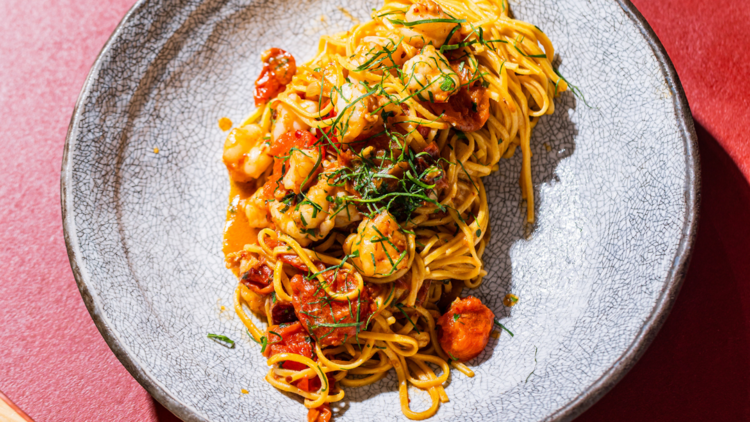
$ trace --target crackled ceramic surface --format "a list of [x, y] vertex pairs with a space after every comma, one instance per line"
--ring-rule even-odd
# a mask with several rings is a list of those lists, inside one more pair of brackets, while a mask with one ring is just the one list
[[[120, 25], [93, 68], [82, 93], [69, 132], [62, 178], [64, 220], [71, 262], [86, 304], [106, 340], [126, 367], [158, 399], [184, 420], [236, 421], [241, 420], [287, 421], [304, 419], [304, 406], [263, 381], [268, 366], [231, 308], [235, 277], [224, 267], [220, 244], [229, 184], [221, 158], [224, 135], [216, 123], [224, 115], [238, 123], [253, 108], [252, 87], [260, 68], [259, 53], [270, 46], [285, 48], [301, 60], [312, 58], [319, 36], [352, 26], [348, 13], [363, 20], [379, 2], [250, 0], [139, 1]], [[538, 25], [554, 41], [560, 72], [581, 89], [590, 107], [567, 92], [556, 101], [555, 115], [543, 117], [531, 138], [538, 221], [533, 231], [525, 234], [518, 182], [520, 155], [500, 162], [500, 170], [487, 180], [493, 239], [485, 255], [489, 274], [475, 294], [487, 303], [516, 337], [504, 333], [471, 363], [477, 375], [472, 380], [455, 371], [446, 390], [452, 401], [443, 404], [434, 420], [504, 420], [525, 421], [569, 419], [584, 411], [628, 370], [656, 332], [679, 288], [695, 224], [698, 182], [692, 121], [674, 72], [655, 38], [628, 2], [611, 0], [510, 0], [515, 17]], [[336, 408], [336, 421], [401, 420], [395, 373], [370, 387], [346, 389], [346, 400]], [[206, 338], [208, 332], [224, 334], [236, 340], [236, 348], [229, 350]], [[502, 306], [501, 299], [509, 291], [521, 298], [512, 310]], [[426, 407], [425, 397], [413, 390], [411, 403], [418, 411]]]

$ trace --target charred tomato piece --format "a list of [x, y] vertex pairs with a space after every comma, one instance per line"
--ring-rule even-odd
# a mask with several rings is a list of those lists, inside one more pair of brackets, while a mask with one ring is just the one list
[[448, 311], [437, 320], [439, 342], [444, 351], [454, 359], [463, 362], [471, 359], [480, 354], [487, 344], [494, 322], [494, 314], [478, 299], [470, 296], [454, 302]]
[[[333, 300], [328, 296], [317, 278], [309, 280], [301, 275], [295, 275], [290, 282], [291, 286], [294, 309], [298, 319], [317, 341], [323, 346], [335, 346], [340, 345], [348, 338], [355, 337], [359, 331], [364, 330], [366, 322], [372, 311], [369, 289], [365, 288], [359, 295], [358, 299], [349, 301], [339, 301]], [[331, 274], [326, 274], [328, 280], [334, 291], [343, 292], [353, 288], [356, 284], [351, 276], [347, 276], [343, 270], [339, 272], [338, 277], [334, 280], [334, 271], [330, 271]]]
[[[280, 353], [292, 353], [311, 358], [313, 357], [314, 343], [299, 321], [287, 324], [272, 325], [268, 327], [266, 337], [268, 341], [266, 348], [263, 355], [267, 358]], [[303, 370], [307, 366], [300, 363], [291, 361], [285, 361], [280, 365], [284, 368], [292, 370]]]
[[263, 63], [263, 68], [256, 82], [254, 96], [256, 107], [260, 106], [276, 96], [285, 89], [287, 84], [291, 81], [296, 71], [296, 62], [293, 56], [284, 50], [277, 48], [271, 48], [261, 53], [261, 59]]

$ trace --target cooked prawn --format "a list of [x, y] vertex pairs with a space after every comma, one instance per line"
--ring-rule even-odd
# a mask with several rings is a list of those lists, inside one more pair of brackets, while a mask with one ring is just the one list
[[272, 48], [265, 51], [261, 54], [261, 59], [263, 63], [263, 68], [256, 82], [254, 97], [256, 106], [260, 106], [276, 96], [285, 89], [286, 85], [291, 81], [296, 71], [296, 62], [293, 56], [284, 50], [277, 48]]
[[[330, 216], [334, 218], [335, 227], [345, 227], [354, 222], [361, 220], [362, 217], [354, 203], [346, 203], [344, 198], [348, 197], [349, 193], [344, 190], [339, 189], [333, 197], [335, 202], [333, 205], [334, 210], [330, 213], [336, 213]], [[340, 203], [345, 205], [337, 205]], [[341, 198], [337, 201], [335, 200]]]
[[[425, 22], [414, 26], [401, 28], [402, 34], [406, 37], [405, 41], [417, 47], [421, 47], [430, 44], [438, 48], [446, 42], [451, 43], [456, 42], [460, 36], [460, 28], [452, 35], [451, 40], [447, 40], [448, 37], [458, 24], [449, 22]], [[405, 15], [405, 21], [411, 23], [420, 21], [445, 20], [449, 20], [452, 18], [442, 11], [441, 7], [432, 0], [417, 0], [409, 9]]]
[[325, 238], [333, 228], [335, 224], [334, 220], [330, 219], [328, 211], [331, 205], [327, 198], [332, 188], [325, 180], [321, 179], [309, 189], [301, 202], [296, 205], [291, 205], [278, 201], [274, 201], [269, 204], [271, 219], [279, 230], [298, 241], [303, 247], [314, 241]]
[[380, 116], [371, 114], [378, 106], [378, 102], [374, 95], [368, 95], [368, 91], [365, 86], [358, 83], [345, 83], [340, 89], [335, 91], [333, 99], [338, 119], [337, 128], [343, 135], [343, 142], [348, 143], [353, 141], [360, 136], [365, 136], [375, 131], [382, 124], [382, 120]]
[[304, 188], [303, 183], [306, 184], [312, 182], [314, 169], [321, 159], [321, 152], [315, 148], [302, 149], [294, 148], [289, 152], [289, 157], [286, 163], [287, 170], [282, 180], [282, 184], [285, 189], [293, 191], [297, 193], [301, 192]]
[[263, 189], [258, 189], [252, 196], [241, 203], [245, 213], [248, 222], [248, 226], [252, 228], [261, 228], [268, 227], [269, 223], [268, 216], [267, 198], [265, 198]]
[[404, 63], [403, 78], [405, 86], [411, 93], [415, 93], [420, 100], [435, 103], [445, 103], [449, 97], [458, 91], [460, 87], [459, 75], [453, 70], [445, 56], [434, 48], [431, 44], [422, 49], [421, 53]]
[[[352, 63], [359, 67], [363, 65], [367, 69], [381, 67], [392, 67], [396, 65], [400, 67], [406, 61], [418, 53], [418, 49], [396, 37], [392, 35], [390, 36], [368, 36], [363, 38], [363, 44], [359, 46], [355, 52]], [[359, 73], [351, 71], [350, 75], [356, 78]]]
[[389, 276], [406, 267], [408, 263], [406, 256], [408, 245], [407, 238], [393, 216], [387, 212], [383, 212], [370, 219], [366, 219], [361, 222], [356, 234], [351, 243], [351, 253], [358, 256], [353, 259], [354, 263], [362, 275], [377, 278]]
[[261, 127], [255, 124], [251, 124], [232, 130], [227, 137], [224, 145], [223, 160], [232, 179], [239, 182], [245, 182], [259, 178], [263, 173], [271, 164], [273, 160], [272, 156], [268, 153], [268, 144], [264, 142]]

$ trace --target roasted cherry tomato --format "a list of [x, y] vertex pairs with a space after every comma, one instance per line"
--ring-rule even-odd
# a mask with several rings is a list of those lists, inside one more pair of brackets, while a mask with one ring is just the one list
[[273, 289], [272, 281], [273, 277], [273, 269], [269, 267], [265, 260], [265, 258], [261, 256], [259, 259], [259, 264], [255, 267], [242, 274], [241, 277], [240, 282], [257, 294], [261, 295], [270, 294]]
[[269, 151], [273, 156], [277, 157], [287, 155], [290, 150], [295, 147], [300, 148], [311, 148], [319, 139], [310, 133], [309, 131], [297, 130], [285, 133], [272, 142], [270, 146]]
[[296, 62], [293, 56], [284, 50], [277, 48], [272, 48], [260, 54], [263, 62], [263, 68], [256, 82], [255, 91], [254, 95], [256, 107], [260, 106], [276, 96], [285, 89], [286, 85], [290, 82], [296, 71]]
[[442, 119], [450, 123], [455, 128], [462, 131], [469, 132], [475, 131], [481, 129], [489, 118], [489, 94], [485, 88], [481, 86], [475, 86], [471, 88], [463, 87], [456, 94], [452, 95], [446, 103], [430, 103], [429, 105], [435, 114], [442, 115]]
[[437, 320], [438, 336], [441, 347], [452, 358], [459, 361], [467, 361], [479, 355], [487, 344], [494, 322], [494, 314], [478, 299], [470, 296], [453, 302], [448, 311]]
[[[330, 300], [317, 278], [309, 280], [301, 275], [295, 275], [291, 280], [292, 298], [297, 317], [306, 329], [320, 342], [321, 346], [335, 346], [340, 345], [348, 338], [353, 338], [358, 334], [358, 330], [364, 330], [366, 321], [372, 312], [369, 288], [359, 293], [359, 299], [348, 301], [340, 301]], [[327, 271], [331, 274], [325, 274], [327, 281], [334, 291], [341, 292], [348, 291], [354, 287], [356, 283], [351, 276], [346, 275], [344, 270], [335, 275], [335, 271]], [[318, 271], [325, 269], [325, 265], [320, 264]]]
[[330, 422], [332, 418], [332, 414], [329, 403], [325, 403], [319, 407], [309, 409], [308, 413], [307, 422]]
[[[288, 324], [273, 325], [269, 326], [266, 336], [268, 342], [263, 355], [268, 358], [279, 353], [292, 353], [311, 358], [313, 357], [314, 342], [298, 321], [292, 323]], [[285, 361], [281, 363], [282, 368], [293, 370], [304, 370], [307, 366], [297, 362], [289, 361]]]

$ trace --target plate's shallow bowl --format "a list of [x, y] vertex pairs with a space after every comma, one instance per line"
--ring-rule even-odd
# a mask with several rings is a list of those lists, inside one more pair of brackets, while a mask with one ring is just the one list
[[[277, 391], [262, 379], [268, 369], [257, 345], [251, 342], [231, 309], [235, 277], [224, 268], [220, 243], [229, 183], [220, 158], [224, 135], [215, 122], [224, 115], [239, 123], [252, 107], [252, 86], [259, 69], [259, 53], [272, 45], [287, 49], [300, 60], [312, 57], [319, 35], [345, 29], [352, 24], [341, 4], [354, 16], [365, 19], [376, 2], [339, 1], [221, 0], [171, 2], [139, 1], [122, 22], [95, 63], [82, 92], [68, 134], [62, 177], [64, 226], [72, 267], [87, 306], [106, 341], [129, 371], [153, 395], [182, 419], [219, 421], [252, 420], [276, 421], [303, 420], [306, 411], [296, 400]], [[559, 70], [584, 93], [590, 108], [567, 92], [557, 100], [555, 115], [542, 117], [531, 142], [538, 222], [531, 234], [525, 233], [518, 184], [520, 156], [500, 162], [500, 171], [487, 180], [493, 239], [485, 255], [489, 275], [474, 294], [484, 300], [516, 336], [502, 335], [474, 362], [475, 378], [454, 373], [446, 390], [452, 401], [443, 405], [434, 420], [555, 420], [575, 417], [609, 389], [634, 363], [659, 328], [677, 294], [687, 262], [697, 216], [698, 177], [695, 138], [687, 105], [675, 74], [658, 41], [637, 12], [626, 0], [512, 0], [514, 16], [542, 27], [557, 47]], [[346, 389], [347, 401], [336, 409], [337, 420], [402, 420], [394, 375], [366, 388]], [[238, 342], [229, 350], [206, 338], [208, 332], [225, 334]], [[511, 290], [521, 298], [516, 308], [503, 308], [501, 298]], [[423, 409], [425, 397], [413, 392], [412, 406]]]

